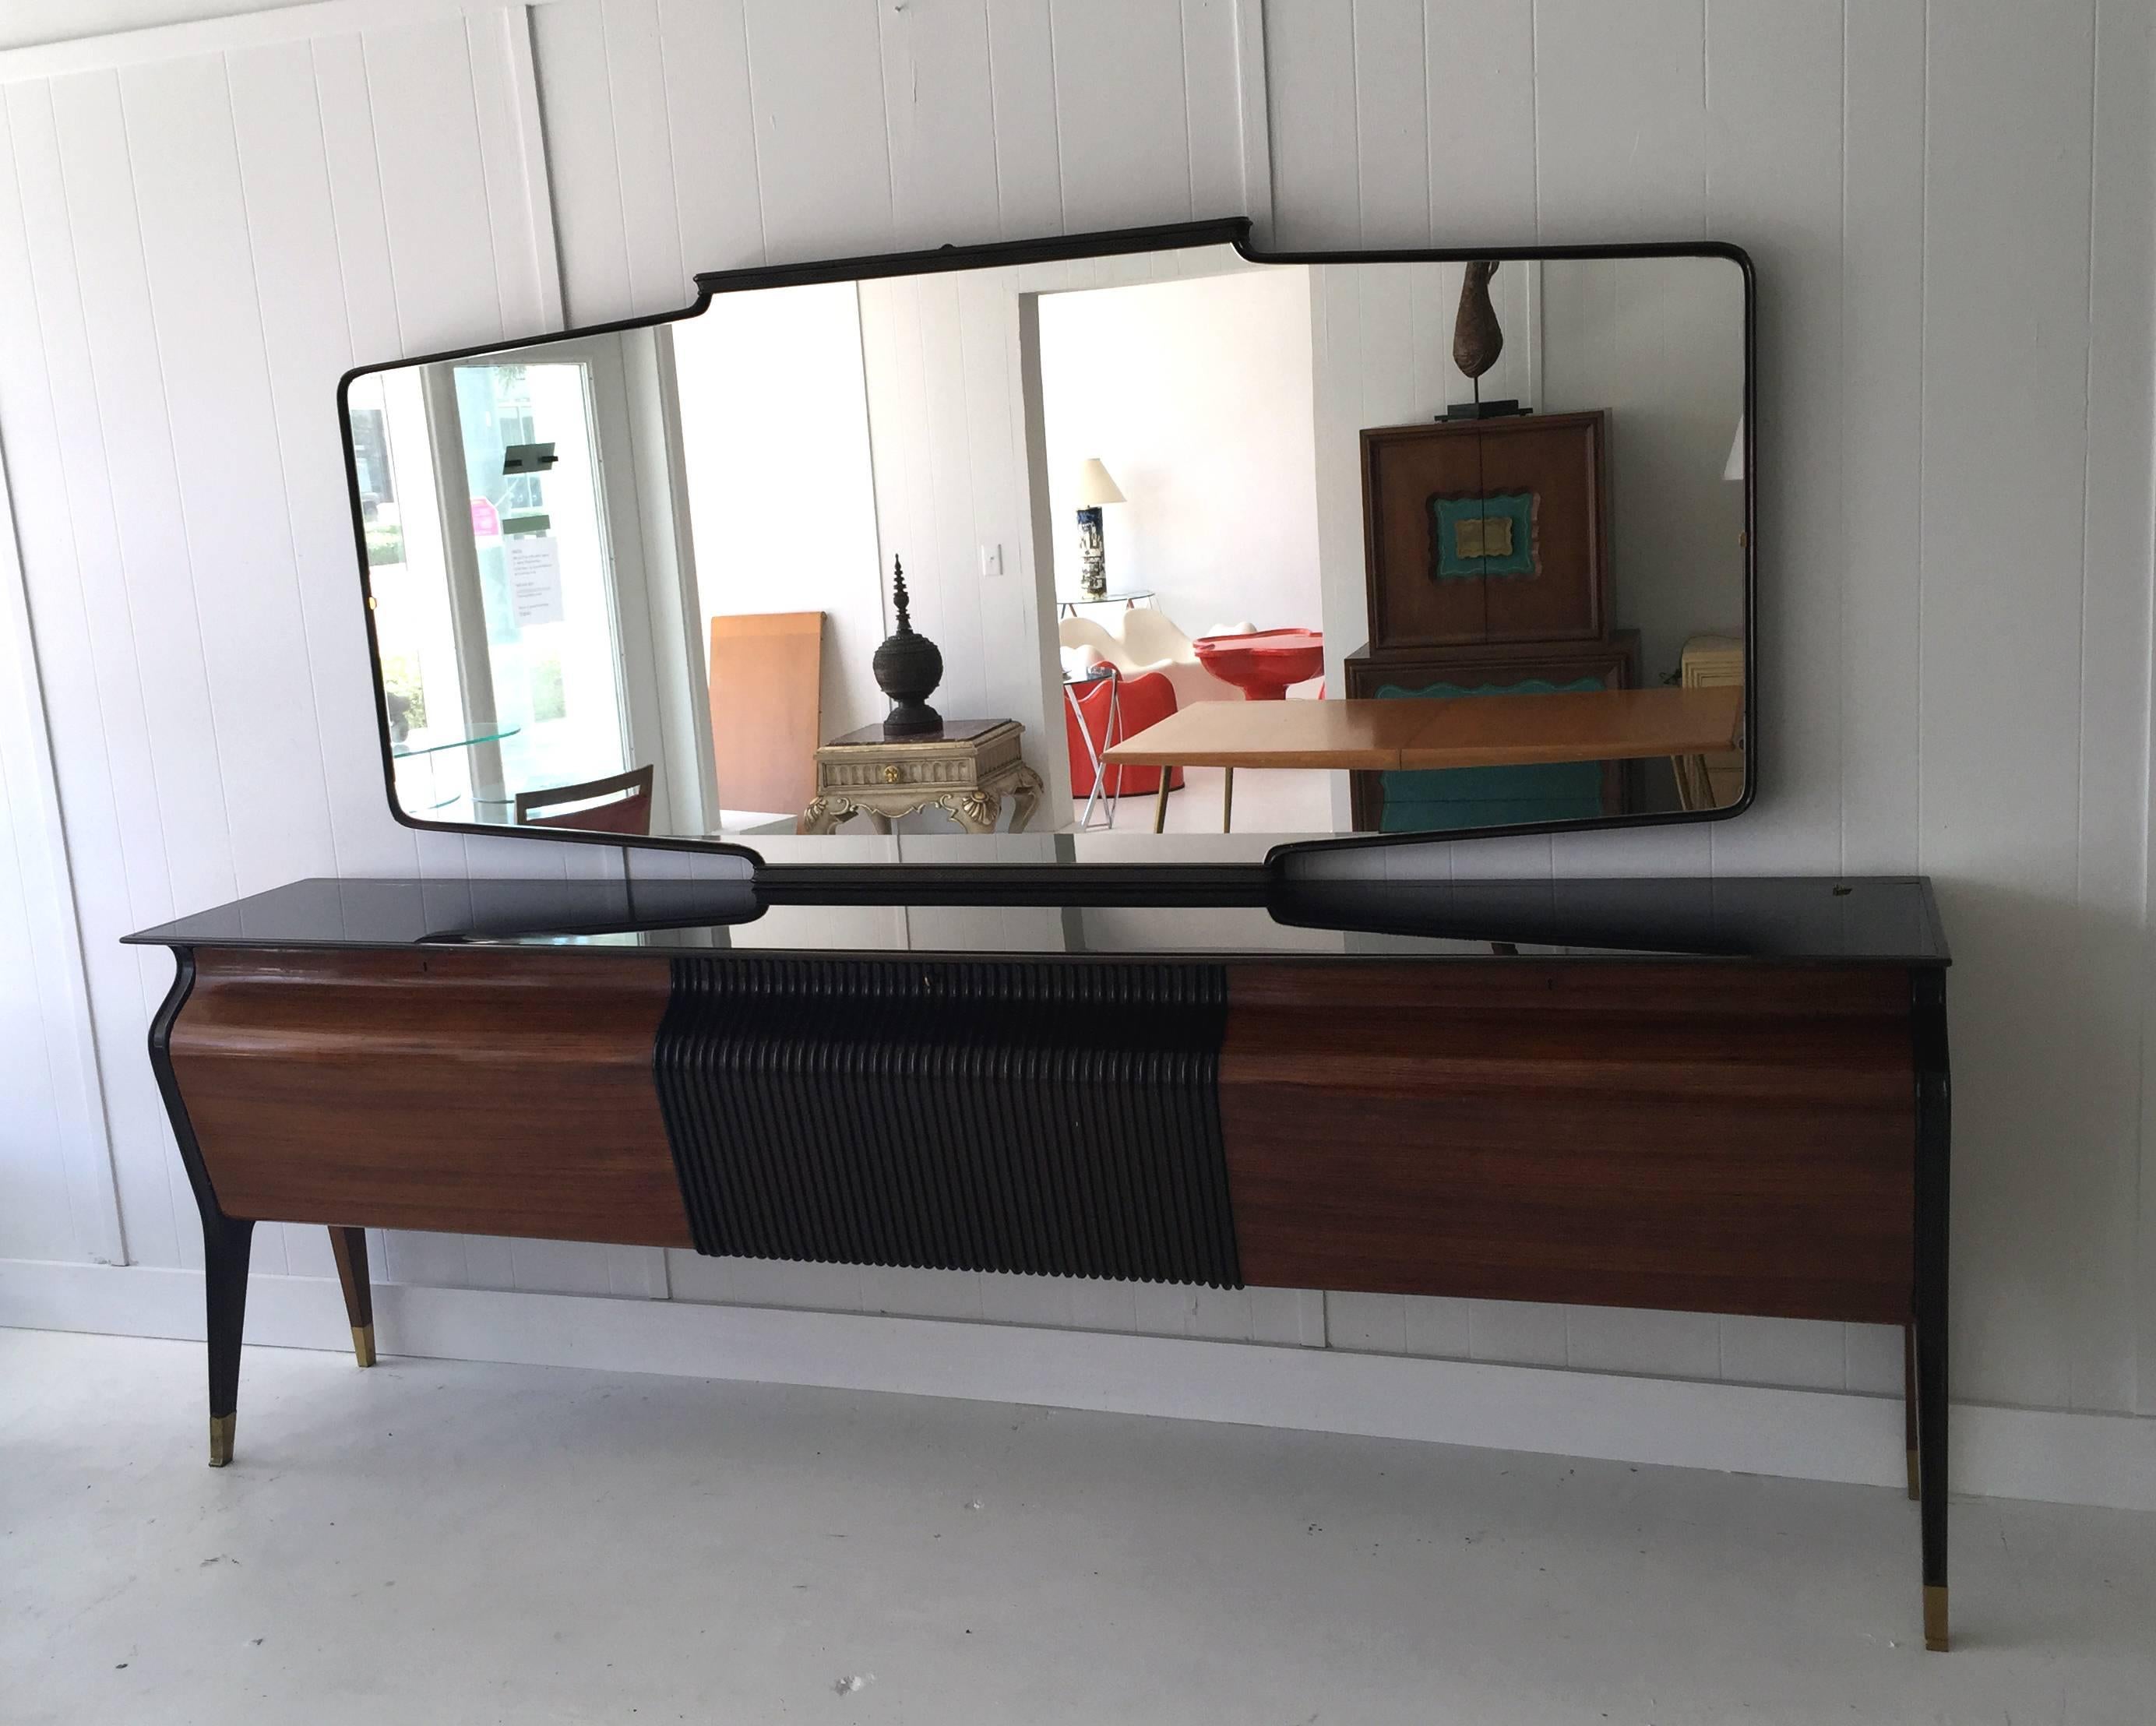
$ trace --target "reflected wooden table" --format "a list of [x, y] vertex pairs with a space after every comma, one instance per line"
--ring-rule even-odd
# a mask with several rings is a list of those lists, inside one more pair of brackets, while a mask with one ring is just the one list
[[[1414, 698], [1195, 703], [1104, 752], [1107, 763], [1137, 766], [1224, 768], [1223, 830], [1231, 825], [1234, 773], [1238, 768], [1386, 771], [1594, 762], [1707, 754], [1738, 747], [1743, 718], [1743, 689], [1727, 687], [1575, 691], [1483, 698]], [[1164, 774], [1155, 811], [1155, 832], [1164, 829], [1168, 780]]]

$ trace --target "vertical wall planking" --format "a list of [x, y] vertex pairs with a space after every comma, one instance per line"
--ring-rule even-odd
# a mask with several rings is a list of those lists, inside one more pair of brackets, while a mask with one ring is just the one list
[[[56, 1051], [41, 992], [52, 985], [34, 962], [34, 925], [52, 912], [53, 896], [48, 884], [34, 880], [44, 829], [33, 811], [28, 752], [33, 742], [28, 727], [15, 735], [16, 712], [11, 701], [0, 736], [0, 819], [12, 832], [12, 842], [0, 845], [0, 1093], [9, 1103], [0, 1125], [0, 1177], [9, 1201], [0, 1208], [0, 1257], [61, 1260], [90, 1256], [80, 1240], [68, 1190], [68, 1159], [62, 1145], [66, 1103], [53, 1056]], [[0, 640], [7, 634], [6, 621], [0, 618]], [[33, 746], [44, 745], [41, 723]]]
[[[550, 303], [551, 234], [533, 214], [531, 69], [515, 53], [522, 15], [447, 9], [353, 35], [311, 38], [305, 20], [251, 18], [125, 39], [110, 62], [75, 51], [49, 77], [32, 64], [8, 82], [9, 172], [0, 182], [0, 301], [13, 326], [39, 331], [0, 361], [0, 420], [14, 465], [25, 589], [44, 659], [95, 1036], [105, 1048], [138, 1050], [170, 962], [116, 946], [125, 930], [305, 872], [412, 871], [420, 846], [388, 817], [381, 784], [333, 404], [336, 376], [352, 361], [492, 336]], [[104, 1077], [114, 1164], [133, 1256], [151, 1265], [198, 1262], [192, 1220], [146, 1062], [115, 1058]], [[424, 867], [459, 875], [487, 850], [450, 838], [428, 840]], [[560, 867], [568, 848], [502, 848], [492, 860], [512, 871]], [[263, 1269], [316, 1266], [312, 1230], [307, 1253], [288, 1258], [276, 1231], [257, 1245]], [[472, 279], [488, 290], [474, 322]]]
[[[612, 112], [619, 178], [618, 199], [623, 226], [629, 306], [639, 312], [680, 307], [690, 299], [690, 276], [698, 265], [685, 263], [675, 202], [670, 129], [670, 95], [664, 71], [664, 49], [657, 8], [649, 0], [608, 0], [603, 11], [605, 65], [613, 100]], [[629, 166], [649, 164], [651, 171], [629, 173]]]
[[[690, 272], [751, 266], [767, 258], [742, 0], [660, 0], [660, 11], [670, 148], [670, 165], [687, 164], [687, 171], [675, 175], [675, 203], [685, 263]], [[535, 21], [547, 20], [551, 9], [536, 14]]]
[[1538, 95], [1535, 79], [1534, 0], [1425, 0], [1422, 9], [1430, 203], [1433, 243], [1442, 245], [1481, 243], [1532, 244], [1539, 236], [1539, 213], [1536, 143]]
[[[2090, 1057], [2104, 1050], [2122, 1003], [2101, 999], [2080, 970], [2085, 925], [2076, 909], [2081, 785], [2061, 764], [2075, 758], [2086, 725], [2106, 722], [2107, 691], [2082, 686], [2086, 528], [2087, 468], [2093, 8], [2066, 17], [2017, 18], [2013, 30], [1976, 31], [1962, 18], [1933, 12], [1926, 254], [1921, 841], [1924, 865], [1943, 874], [1959, 952], [1988, 977], [1961, 1006], [1960, 1036], [2014, 1056], [1977, 1067], [1962, 1090], [1961, 1169], [1956, 1296], [1991, 1344], [1962, 1379], [1979, 1386], [2011, 1383], [2063, 1405], [2092, 1391], [2087, 1330], [2061, 1348], [2068, 1317], [2116, 1336], [2117, 1315], [2097, 1312], [2097, 1290], [2116, 1283], [2118, 1220], [2105, 1218], [2107, 1145], [2093, 1126]], [[2012, 211], [2015, 244], [1997, 244]]]
[[[59, 82], [19, 85], [5, 91], [23, 249], [5, 285], [13, 325], [38, 331], [37, 348], [10, 342], [8, 443], [31, 619], [49, 667], [46, 689], [62, 805], [69, 820], [91, 1011], [99, 1041], [114, 1050], [138, 1046], [170, 968], [100, 937], [171, 912], [178, 891], [211, 902], [233, 888], [232, 859], [214, 753], [195, 741], [208, 733], [208, 701], [198, 658], [153, 649], [198, 639], [184, 581], [142, 585], [146, 569], [176, 562], [171, 466], [131, 199], [97, 221], [73, 220], [62, 166], [60, 118], [95, 103], [114, 123], [85, 128], [101, 146], [74, 152], [77, 199], [128, 180], [114, 77], [92, 73]], [[133, 1256], [151, 1263], [182, 1263], [191, 1246], [176, 1201], [161, 1104], [147, 1070], [116, 1063], [108, 1097], [117, 1184]], [[116, 492], [109, 464], [108, 416], [131, 481]], [[196, 835], [167, 835], [190, 807], [197, 809]], [[170, 727], [152, 732], [152, 710]]]
[[1265, 9], [1264, 85], [1245, 101], [1262, 100], [1266, 107], [1275, 206], [1273, 244], [1281, 250], [1352, 249], [1363, 244], [1354, 44], [1356, 11], [1352, 5], [1274, 5]]
[[401, 28], [364, 33], [362, 40], [369, 95], [393, 102], [393, 123], [375, 126], [375, 148], [404, 352], [428, 352], [514, 335], [506, 321], [508, 304], [490, 236], [491, 223], [467, 37], [459, 20], [447, 19]]
[[465, 23], [489, 213], [506, 331], [538, 332], [563, 327], [562, 287], [528, 8], [519, 4], [465, 15]]
[[1956, 1352], [1957, 1383], [1970, 1395], [2071, 1405], [2077, 1392], [2074, 1323], [2116, 1324], [2089, 1297], [2107, 1275], [2103, 1167], [2113, 1153], [2092, 1121], [2089, 1060], [2118, 1004], [2092, 999], [2078, 969], [2082, 930], [2076, 904], [2081, 791], [2073, 763], [2092, 704], [2101, 723], [2103, 693], [2082, 687], [2090, 295], [2093, 3], [1976, 18], [1958, 8], [1931, 8], [1922, 349], [1925, 393], [1922, 481], [1921, 862], [1938, 876], [1958, 956], [1972, 981], [1956, 995], [1958, 1060], [1955, 1297], [1961, 1337], [1984, 1342]]
[[282, 494], [301, 621], [295, 670], [304, 673], [326, 792], [335, 864], [340, 873], [408, 872], [415, 855], [409, 835], [393, 823], [379, 789], [379, 754], [373, 740], [374, 714], [354, 597], [356, 576], [336, 418], [323, 387], [353, 363], [352, 336], [342, 288], [334, 201], [310, 44], [292, 41], [238, 50], [226, 62], [244, 208], [255, 267], [277, 461], [271, 470]]
[[1840, 829], [1843, 868], [1855, 874], [1907, 871], [1916, 867], [1918, 771], [1920, 496], [1922, 392], [1920, 329], [1922, 307], [1926, 58], [1924, 0], [1887, 0], [1846, 11], [1843, 59], [1842, 424], [1840, 434], [1842, 518]]
[[1209, 152], [1218, 165], [1205, 176], [1209, 184], [1230, 171], [1240, 176], [1240, 148], [1233, 137], [1194, 138], [1189, 129], [1183, 23], [1179, 8], [1155, 0], [1051, 0], [1055, 107], [1064, 220], [1067, 231], [1082, 232], [1192, 218], [1195, 155]]
[[1619, 8], [1594, 0], [1536, 0], [1533, 8], [1537, 234], [1543, 244], [1706, 237], [1708, 231], [1706, 0], [1640, 0]]
[[891, 152], [876, 8], [812, 8], [779, 0], [745, 0], [746, 45], [766, 249], [773, 262], [891, 249], [894, 233]]
[[15, 1256], [123, 1263], [126, 1257], [74, 898], [37, 655], [3, 461], [0, 458], [0, 661], [11, 674], [0, 678], [0, 829], [9, 839], [0, 849], [0, 1063], [8, 1069], [0, 1092], [18, 1102], [0, 1126], [0, 1175], [20, 1199], [0, 1218], [1, 1252]]
[[1430, 117], [1428, 109], [1426, 20], [1419, 0], [1355, 0], [1350, 12], [1357, 203], [1361, 243], [1366, 245], [1426, 245], [1432, 243]]
[[670, 192], [671, 175], [664, 159], [622, 162], [613, 121], [614, 92], [608, 57], [607, 13], [600, 0], [542, 7], [531, 15], [534, 56], [545, 122], [547, 162], [561, 263], [567, 324], [572, 328], [627, 317], [635, 312], [621, 188], [626, 177], [648, 185], [661, 173]]
[[[1239, 62], [1238, 29], [1244, 18], [1258, 16], [1258, 8], [1232, 0], [1181, 0], [1179, 53], [1182, 65], [1185, 144], [1190, 181], [1189, 211], [1195, 220], [1240, 213], [1258, 218], [1270, 205], [1250, 184], [1250, 164], [1240, 145], [1245, 124]], [[1232, 140], [1238, 148], [1220, 147]]]
[[1055, 100], [1055, 59], [1050, 0], [986, 0], [990, 53], [988, 98], [993, 116], [998, 233], [1006, 240], [1069, 231], [1062, 189], [1061, 145]]
[[[2095, 17], [2085, 598], [2082, 621], [2081, 818], [2077, 890], [2083, 970], [2102, 1005], [2099, 1132], [2144, 1147], [2138, 1171], [2130, 1158], [2098, 1164], [2097, 1205], [2103, 1220], [2103, 1271], [2084, 1292], [2099, 1314], [2074, 1363], [2076, 1403], [2156, 1413], [2156, 1159], [2147, 1149], [2149, 1116], [2140, 1095], [2149, 1002], [2146, 984], [2148, 726], [2152, 662], [2152, 465], [2147, 443], [2156, 410], [2148, 356], [2156, 351], [2156, 301], [2148, 278], [2156, 234], [2156, 165], [2148, 145], [2156, 125], [2156, 15], [2145, 7], [2099, 5]], [[2142, 364], [2112, 363], [2115, 354], [2138, 355]]]
[[[125, 69], [120, 84], [135, 180], [135, 203], [157, 347], [184, 548], [174, 567], [144, 571], [151, 582], [192, 587], [237, 885], [243, 894], [336, 870], [325, 773], [313, 707], [257, 285], [252, 265], [225, 64], [222, 58], [204, 56]], [[229, 577], [235, 568], [259, 572], [244, 588]]]
[[980, 99], [991, 85], [988, 9], [983, 0], [968, 0], [966, 4], [875, 8], [889, 155], [894, 244], [901, 250], [980, 243], [999, 237], [994, 104]]
[[[171, 430], [167, 424], [116, 76], [100, 72], [8, 91], [54, 434], [65, 491], [50, 503], [65, 508], [98, 696], [94, 714], [77, 706], [90, 686], [64, 685], [53, 695], [71, 709], [55, 724], [63, 753], [77, 739], [100, 741], [117, 821], [124, 884], [115, 913], [168, 915], [176, 903], [206, 903], [234, 891], [236, 878], [208, 686], [199, 653], [200, 626], [188, 581]], [[41, 557], [28, 565], [34, 614], [49, 573]], [[20, 496], [26, 520], [49, 501]]]

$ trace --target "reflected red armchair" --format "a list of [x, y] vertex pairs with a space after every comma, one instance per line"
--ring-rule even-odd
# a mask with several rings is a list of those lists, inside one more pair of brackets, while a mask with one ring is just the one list
[[[1123, 742], [1178, 711], [1174, 686], [1164, 674], [1154, 672], [1119, 681], [1103, 677], [1089, 686], [1073, 687], [1068, 693], [1074, 696], [1096, 753], [1106, 750], [1111, 688], [1120, 681], [1115, 742]], [[1095, 773], [1078, 717], [1066, 699], [1065, 711], [1072, 792], [1075, 798], [1087, 799], [1095, 789]], [[1161, 768], [1153, 766], [1110, 767], [1106, 773], [1106, 790], [1112, 795], [1154, 795], [1159, 789]], [[1171, 789], [1180, 789], [1183, 783], [1181, 768], [1173, 769]]]

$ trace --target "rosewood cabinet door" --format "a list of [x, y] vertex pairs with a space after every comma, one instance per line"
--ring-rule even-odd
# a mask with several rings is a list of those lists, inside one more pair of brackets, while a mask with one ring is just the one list
[[1909, 1317], [1913, 1273], [1914, 1104], [1907, 973], [1899, 970], [1496, 961], [1433, 966], [1251, 966], [1234, 968], [1221, 1069], [1222, 1121], [1241, 1264], [1249, 1283], [1902, 1323]]
[[199, 950], [194, 985], [171, 1032], [170, 1056], [218, 1205], [230, 1216], [686, 1247], [691, 1241], [652, 1076], [653, 1042], [670, 991], [665, 958], [445, 948], [426, 951]]

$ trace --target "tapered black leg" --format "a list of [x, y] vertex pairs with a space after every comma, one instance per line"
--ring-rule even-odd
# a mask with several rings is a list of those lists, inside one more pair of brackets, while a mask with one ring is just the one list
[[211, 1467], [225, 1467], [233, 1456], [238, 1384], [253, 1222], [228, 1216], [218, 1204], [182, 1097], [171, 1057], [171, 1035], [191, 994], [196, 969], [192, 948], [175, 948], [175, 979], [149, 1028], [148, 1053], [172, 1129], [177, 1147], [198, 1207], [203, 1234]]
[[362, 1368], [372, 1367], [377, 1362], [368, 1262], [364, 1229], [354, 1227], [331, 1226], [329, 1232], [351, 1327], [357, 1363]]
[[223, 1467], [232, 1460], [239, 1376], [253, 1223], [218, 1216], [204, 1218], [210, 1448], [210, 1467]]
[[1925, 1641], [1928, 1649], [1943, 1652], [1949, 1646], [1948, 1599], [1948, 1241], [1950, 1205], [1950, 1094], [1943, 973], [1917, 973], [1912, 1007], [1917, 1080], [1916, 1367]]

